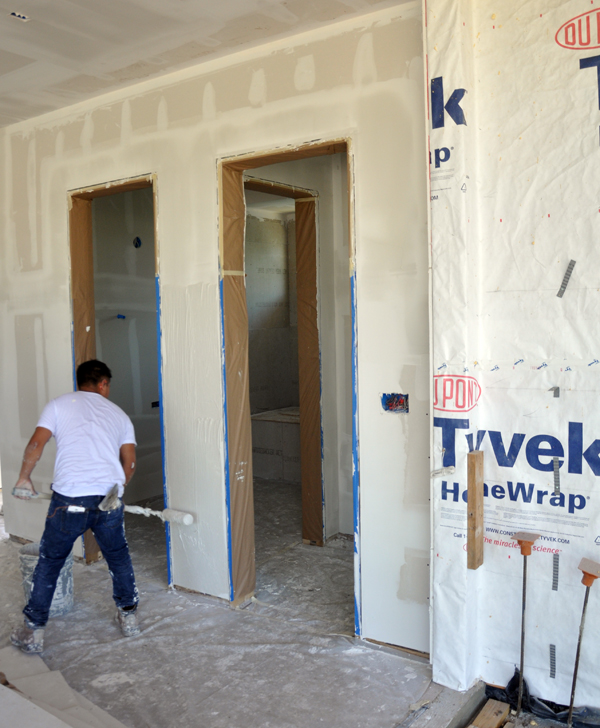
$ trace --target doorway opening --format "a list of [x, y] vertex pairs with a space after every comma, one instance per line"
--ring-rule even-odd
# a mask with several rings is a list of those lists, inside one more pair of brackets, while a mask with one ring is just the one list
[[[158, 320], [158, 279], [156, 265], [155, 204], [152, 178], [141, 178], [124, 184], [73, 193], [70, 224], [72, 270], [74, 366], [90, 358], [97, 358], [105, 362], [112, 371], [111, 400], [127, 413], [134, 425], [137, 443], [136, 473], [124, 494], [124, 502], [148, 505], [157, 511], [165, 508], [160, 378], [160, 342]], [[166, 560], [162, 523], [152, 518], [152, 534], [145, 534], [148, 548], [161, 549], [163, 564]], [[85, 557], [88, 563], [101, 557], [92, 533], [88, 532], [84, 538]], [[142, 521], [134, 516], [130, 523], [134, 529]], [[157, 524], [161, 533], [154, 533]]]
[[[349, 554], [350, 582], [348, 600], [356, 633], [360, 634], [358, 555], [352, 556], [352, 539], [358, 536], [358, 469], [354, 387], [355, 357], [353, 276], [349, 196], [348, 154], [345, 141], [221, 163], [222, 201], [221, 248], [224, 327], [228, 470], [231, 510], [231, 599], [237, 604], [255, 592], [255, 519], [264, 507], [266, 482], [277, 482], [285, 488], [301, 479], [301, 531], [296, 531], [302, 543], [322, 546], [343, 535]], [[261, 523], [256, 521], [256, 560], [261, 559]]]

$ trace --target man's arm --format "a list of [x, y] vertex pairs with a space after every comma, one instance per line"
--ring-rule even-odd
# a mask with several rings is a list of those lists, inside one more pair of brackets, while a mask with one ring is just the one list
[[135, 445], [131, 443], [126, 443], [121, 446], [120, 451], [120, 459], [125, 475], [125, 485], [128, 484], [133, 476], [135, 470], [136, 460]]
[[26, 499], [37, 494], [30, 479], [30, 475], [41, 457], [45, 446], [52, 436], [52, 432], [46, 428], [42, 427], [37, 427], [26, 448], [24, 453], [21, 470], [15, 488], [25, 491], [30, 491], [32, 496], [15, 495], [18, 497]]

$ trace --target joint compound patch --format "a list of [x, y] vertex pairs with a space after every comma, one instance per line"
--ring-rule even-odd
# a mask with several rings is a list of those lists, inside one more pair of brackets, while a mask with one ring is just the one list
[[424, 550], [405, 547], [405, 562], [401, 568], [400, 573], [400, 580], [397, 595], [398, 599], [412, 601], [422, 604], [426, 604], [429, 600], [429, 553]]
[[101, 675], [94, 679], [90, 684], [92, 687], [111, 692], [117, 691], [123, 684], [133, 684], [134, 680], [127, 674], [122, 672], [116, 672]]

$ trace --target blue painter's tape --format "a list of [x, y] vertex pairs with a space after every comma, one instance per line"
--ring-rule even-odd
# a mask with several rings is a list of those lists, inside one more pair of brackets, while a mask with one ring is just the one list
[[[158, 371], [159, 397], [160, 408], [159, 406], [162, 463], [163, 487], [164, 508], [169, 508], [166, 478], [166, 462], [164, 428], [164, 414], [163, 397], [162, 374], [161, 330], [161, 323], [160, 319], [161, 307], [160, 284], [158, 274], [155, 279], [156, 311], [157, 335]], [[169, 522], [165, 522], [168, 581], [169, 585], [173, 586], [172, 549], [170, 527]]]
[[351, 344], [352, 350], [351, 354], [352, 360], [352, 456], [353, 500], [353, 519], [355, 546], [355, 558], [359, 559], [358, 568], [355, 572], [359, 575], [354, 584], [355, 626], [355, 634], [360, 637], [362, 628], [361, 579], [361, 569], [360, 560], [361, 556], [358, 543], [360, 538], [359, 480], [358, 420], [357, 411], [358, 407], [357, 386], [358, 379], [357, 362], [357, 331], [356, 308], [356, 277], [354, 272], [350, 278], [351, 292], [352, 340]]
[[234, 600], [233, 578], [232, 549], [231, 508], [230, 469], [229, 463], [228, 440], [227, 394], [226, 370], [225, 347], [224, 312], [224, 292], [223, 287], [224, 283], [222, 278], [219, 288], [220, 292], [221, 338], [222, 375], [223, 397], [224, 434], [225, 474], [227, 533], [228, 562], [229, 576], [230, 601]]

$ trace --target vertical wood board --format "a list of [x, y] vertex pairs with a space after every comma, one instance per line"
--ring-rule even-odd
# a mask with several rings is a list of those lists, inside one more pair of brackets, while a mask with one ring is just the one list
[[468, 512], [467, 545], [467, 569], [478, 569], [483, 563], [484, 526], [483, 485], [483, 469], [484, 455], [483, 451], [468, 452], [468, 493], [467, 508]]
[[[222, 244], [224, 333], [225, 345], [225, 369], [227, 394], [228, 450], [230, 481], [230, 513], [233, 602], [240, 603], [253, 594], [255, 587], [254, 530], [251, 418], [249, 396], [248, 324], [245, 277], [238, 273], [244, 269], [245, 204], [242, 172], [224, 165], [222, 169]], [[228, 275], [228, 271], [239, 274]]]
[[316, 238], [316, 201], [303, 199], [295, 201], [296, 231], [297, 293], [299, 381], [301, 474], [302, 488], [302, 530], [303, 540], [319, 545], [323, 545], [323, 511], [320, 382], [320, 360], [317, 312], [317, 261]]

